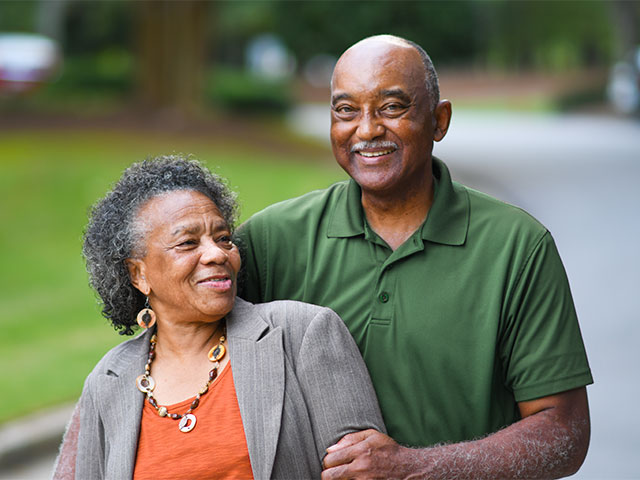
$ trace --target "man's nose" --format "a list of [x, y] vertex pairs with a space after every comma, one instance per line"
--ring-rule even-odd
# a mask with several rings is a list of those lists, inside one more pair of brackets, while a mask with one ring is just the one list
[[227, 252], [222, 248], [212, 239], [208, 239], [203, 242], [202, 247], [203, 251], [201, 257], [201, 262], [205, 264], [212, 263], [219, 264], [223, 264], [227, 261], [229, 257]]
[[384, 135], [385, 129], [380, 120], [375, 114], [369, 113], [364, 113], [359, 120], [358, 127], [356, 133], [359, 138], [366, 141], [369, 141]]

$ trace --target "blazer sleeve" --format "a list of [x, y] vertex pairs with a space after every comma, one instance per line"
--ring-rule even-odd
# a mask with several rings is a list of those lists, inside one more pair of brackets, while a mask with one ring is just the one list
[[70, 420], [67, 425], [54, 466], [52, 480], [71, 480], [75, 479], [75, 467], [77, 455], [77, 446], [80, 423], [79, 401], [75, 407]]
[[101, 420], [93, 401], [90, 387], [92, 379], [91, 375], [86, 379], [82, 394], [75, 407], [63, 438], [55, 464], [52, 479], [57, 480], [88, 479], [103, 479], [104, 465], [104, 438]]
[[80, 424], [79, 428], [76, 464], [76, 478], [81, 479], [100, 479], [104, 478], [105, 457], [104, 430], [100, 414], [95, 404], [95, 400], [92, 391], [92, 386], [94, 378], [91, 374], [86, 380], [82, 395], [79, 401], [79, 420]]
[[345, 325], [338, 315], [328, 308], [323, 308], [313, 319], [306, 330], [298, 353], [296, 373], [306, 400], [320, 459], [326, 452], [326, 448], [334, 444], [346, 434], [367, 429], [374, 429], [386, 433], [376, 396], [366, 366], [354, 341]]

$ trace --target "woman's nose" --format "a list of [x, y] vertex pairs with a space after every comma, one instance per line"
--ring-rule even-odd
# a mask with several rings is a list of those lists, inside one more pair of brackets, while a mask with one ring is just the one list
[[202, 263], [210, 263], [223, 264], [229, 259], [228, 253], [215, 242], [211, 239], [204, 241], [202, 246], [203, 252], [201, 258]]

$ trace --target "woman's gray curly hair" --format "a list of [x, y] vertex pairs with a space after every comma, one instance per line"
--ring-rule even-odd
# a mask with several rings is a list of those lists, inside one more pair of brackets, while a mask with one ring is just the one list
[[181, 190], [199, 191], [213, 201], [229, 226], [233, 231], [237, 214], [236, 196], [227, 186], [224, 180], [212, 173], [195, 159], [178, 155], [155, 157], [135, 164], [127, 168], [112, 190], [92, 207], [89, 222], [84, 234], [83, 252], [91, 286], [95, 289], [103, 304], [102, 313], [122, 335], [134, 334], [132, 327], [136, 326], [136, 315], [144, 306], [146, 297], [131, 284], [126, 259], [144, 254], [144, 227], [138, 220], [138, 212], [150, 199], [169, 192]]

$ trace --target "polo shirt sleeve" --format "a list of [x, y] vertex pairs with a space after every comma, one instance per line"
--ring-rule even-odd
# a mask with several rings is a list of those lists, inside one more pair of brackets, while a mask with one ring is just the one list
[[234, 240], [237, 244], [241, 252], [242, 264], [238, 289], [238, 296], [252, 303], [261, 303], [267, 300], [263, 299], [260, 276], [260, 271], [258, 261], [262, 258], [264, 262], [266, 257], [264, 253], [260, 251], [261, 246], [259, 228], [260, 230], [260, 222], [258, 218], [253, 217], [241, 225], [236, 231], [234, 235]]
[[500, 355], [507, 388], [512, 389], [516, 401], [526, 401], [558, 393], [593, 383], [566, 274], [550, 232], [546, 231], [535, 244], [521, 268], [507, 297], [500, 346]]

